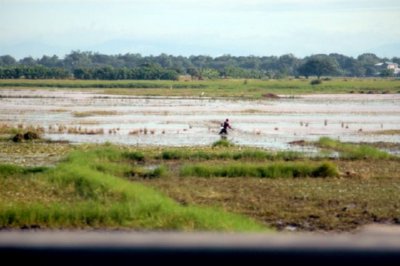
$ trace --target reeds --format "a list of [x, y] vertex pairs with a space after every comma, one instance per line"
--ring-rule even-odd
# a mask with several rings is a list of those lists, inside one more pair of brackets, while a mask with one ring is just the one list
[[[128, 134], [131, 135], [137, 135], [142, 134], [146, 135], [150, 133], [152, 135], [156, 134], [156, 130], [155, 129], [139, 128], [141, 129], [136, 129], [130, 130]], [[165, 134], [165, 132], [163, 129], [162, 134]]]
[[3, 124], [4, 123], [0, 124], [0, 134], [15, 134], [25, 132], [29, 132], [27, 131], [33, 132], [40, 135], [41, 134], [45, 133], [45, 129], [43, 126], [37, 125], [25, 125], [21, 123], [17, 124], [16, 126], [5, 123]]
[[[49, 125], [48, 127], [48, 131], [46, 132], [53, 134], [67, 134], [86, 135], [101, 135], [105, 134], [105, 130], [102, 128], [87, 128], [80, 126], [67, 126], [62, 124], [59, 124], [55, 125]], [[111, 132], [109, 129], [109, 134], [113, 134], [117, 133], [118, 129], [111, 129]]]
[[71, 127], [67, 128], [67, 133], [70, 134], [87, 135], [103, 135], [104, 133], [104, 129], [102, 128], [96, 129], [92, 129], [77, 127]]
[[224, 165], [203, 164], [189, 165], [183, 165], [179, 174], [184, 177], [188, 176], [201, 177], [247, 177], [270, 178], [288, 178], [311, 177], [331, 177], [338, 176], [339, 174], [336, 166], [329, 162], [325, 162], [316, 164], [310, 163], [271, 163], [263, 165], [259, 164], [254, 164], [232, 163]]
[[286, 151], [272, 152], [259, 149], [232, 150], [227, 150], [223, 151], [217, 150], [198, 150], [190, 151], [192, 150], [172, 149], [167, 149], [162, 151], [160, 156], [158, 156], [159, 159], [170, 160], [255, 160], [259, 161], [264, 160], [279, 160], [290, 161], [298, 159], [302, 159], [306, 156], [300, 152]]

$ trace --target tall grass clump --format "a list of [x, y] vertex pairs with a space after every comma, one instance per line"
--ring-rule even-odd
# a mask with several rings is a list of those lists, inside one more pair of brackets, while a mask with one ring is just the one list
[[248, 159], [252, 159], [256, 160], [271, 159], [273, 158], [273, 155], [270, 153], [265, 151], [257, 150], [244, 150], [246, 151], [241, 151], [233, 153], [232, 155], [232, 159], [237, 160]]
[[318, 144], [320, 147], [334, 149], [338, 149], [341, 143], [340, 141], [334, 140], [328, 137], [322, 137], [318, 140]]
[[162, 152], [161, 157], [162, 159], [167, 160], [179, 160], [184, 158], [185, 156], [185, 155], [182, 151], [178, 150], [166, 150]]
[[227, 139], [223, 138], [219, 140], [214, 142], [212, 145], [212, 147], [231, 147], [235, 145], [230, 141]]
[[124, 157], [128, 159], [129, 160], [142, 162], [145, 161], [145, 155], [141, 152], [137, 151], [133, 151], [131, 152], [125, 152], [121, 155]]
[[14, 175], [18, 175], [32, 173], [40, 173], [45, 171], [49, 169], [50, 168], [42, 166], [34, 167], [25, 167], [9, 164], [0, 164], [0, 176], [6, 177]]
[[267, 151], [259, 150], [243, 150], [245, 151], [236, 152], [233, 154], [232, 159], [237, 160], [245, 159], [262, 160], [281, 160], [290, 161], [298, 159], [304, 158], [304, 155], [299, 152], [289, 151], [280, 151], [275, 153]]
[[274, 159], [277, 160], [292, 161], [300, 159], [304, 159], [305, 157], [305, 155], [303, 153], [294, 151], [280, 151], [276, 153]]
[[203, 177], [247, 177], [270, 178], [277, 178], [281, 177], [286, 178], [309, 177], [329, 177], [338, 176], [338, 172], [337, 168], [334, 164], [327, 162], [317, 164], [307, 163], [284, 163], [281, 162], [277, 163], [271, 163], [266, 165], [254, 164], [244, 164], [234, 163], [223, 165], [201, 164], [191, 164], [182, 166], [180, 170], [180, 175], [186, 177], [186, 176]]
[[317, 143], [318, 146], [322, 148], [332, 149], [340, 153], [340, 158], [345, 159], [388, 159], [394, 157], [386, 152], [365, 144], [355, 144], [343, 143], [337, 140], [332, 139], [327, 137], [321, 137]]

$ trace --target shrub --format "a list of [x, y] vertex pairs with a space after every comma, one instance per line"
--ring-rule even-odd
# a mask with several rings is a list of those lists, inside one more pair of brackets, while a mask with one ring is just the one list
[[313, 80], [309, 83], [312, 85], [317, 85], [322, 84], [322, 80], [318, 79], [314, 80]]
[[23, 135], [23, 136], [25, 140], [29, 140], [38, 139], [40, 138], [38, 133], [30, 131], [29, 131], [27, 132]]
[[13, 142], [22, 142], [24, 138], [23, 134], [19, 133], [17, 133], [12, 139]]

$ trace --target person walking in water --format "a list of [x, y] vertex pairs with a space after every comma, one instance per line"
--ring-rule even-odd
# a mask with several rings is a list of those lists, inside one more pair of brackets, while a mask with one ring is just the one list
[[221, 129], [219, 133], [220, 135], [223, 134], [228, 134], [227, 129], [228, 128], [232, 129], [232, 128], [229, 123], [229, 119], [226, 119], [224, 123], [221, 124]]

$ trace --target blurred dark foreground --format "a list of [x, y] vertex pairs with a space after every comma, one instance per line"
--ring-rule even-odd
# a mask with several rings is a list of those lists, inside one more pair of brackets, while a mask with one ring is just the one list
[[286, 233], [259, 234], [251, 233], [216, 233], [146, 232], [118, 231], [36, 231], [30, 230], [12, 231], [0, 230], [0, 257], [2, 265], [59, 265], [162, 265], [254, 265], [255, 263], [265, 265], [301, 264], [314, 265], [400, 265], [400, 227], [373, 225], [365, 228], [356, 233], [336, 234]]

